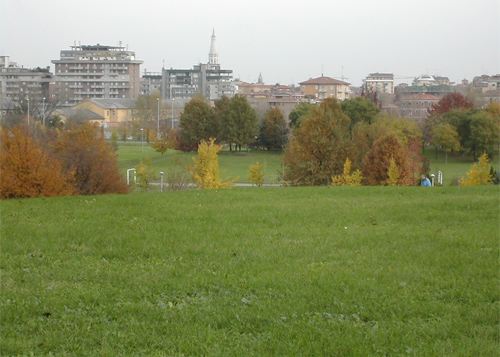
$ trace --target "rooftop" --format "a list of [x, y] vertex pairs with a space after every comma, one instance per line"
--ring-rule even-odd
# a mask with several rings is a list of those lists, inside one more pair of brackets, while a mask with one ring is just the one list
[[343, 81], [342, 81], [329, 77], [322, 76], [317, 78], [307, 80], [307, 81], [302, 82], [298, 83], [301, 85], [305, 85], [309, 84], [314, 85], [347, 85], [351, 84]]

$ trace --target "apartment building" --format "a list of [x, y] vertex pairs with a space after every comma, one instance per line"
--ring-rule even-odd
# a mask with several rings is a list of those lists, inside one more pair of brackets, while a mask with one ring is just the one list
[[54, 77], [48, 68], [37, 68], [31, 69], [22, 67], [11, 61], [9, 56], [0, 56], [0, 98], [3, 102], [9, 100], [15, 102], [25, 99], [32, 99], [40, 101], [44, 98], [48, 101], [53, 93], [54, 83]]
[[141, 79], [141, 89], [140, 93], [143, 95], [150, 95], [156, 92], [161, 93], [162, 75], [162, 73], [158, 72], [148, 72], [144, 71], [144, 72]]
[[403, 117], [422, 120], [427, 117], [428, 113], [432, 106], [440, 101], [440, 97], [430, 94], [405, 94], [401, 96], [399, 103], [400, 111], [400, 116]]
[[66, 106], [72, 106], [87, 99], [128, 99], [137, 97], [140, 93], [141, 86], [140, 79], [140, 65], [144, 62], [135, 58], [135, 52], [129, 50], [122, 46], [98, 45], [73, 45], [70, 50], [61, 50], [60, 59], [51, 61], [55, 66], [55, 76], [58, 89], [65, 99]]
[[350, 98], [350, 85], [349, 83], [332, 78], [323, 76], [316, 78], [312, 79], [299, 83], [300, 87], [300, 92], [307, 97], [319, 100], [323, 100], [332, 97], [337, 99], [340, 101]]
[[371, 73], [363, 80], [364, 84], [364, 89], [370, 92], [394, 94], [394, 75], [391, 73]]

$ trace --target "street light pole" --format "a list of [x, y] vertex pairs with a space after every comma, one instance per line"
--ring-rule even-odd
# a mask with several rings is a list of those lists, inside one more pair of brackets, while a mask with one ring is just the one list
[[142, 153], [144, 148], [143, 141], [143, 132], [144, 134], [143, 128], [139, 129], [141, 130], [141, 151]]
[[43, 114], [43, 126], [45, 126], [45, 97], [43, 97], [43, 104], [42, 108]]
[[27, 119], [28, 127], [29, 129], [30, 121], [30, 100], [31, 99], [27, 98], [28, 106], [28, 117]]
[[172, 96], [172, 129], [174, 129], [174, 99]]
[[160, 98], [157, 98], [158, 106], [158, 111], [157, 115], [158, 113], [157, 120], [157, 139], [161, 138], [160, 137]]

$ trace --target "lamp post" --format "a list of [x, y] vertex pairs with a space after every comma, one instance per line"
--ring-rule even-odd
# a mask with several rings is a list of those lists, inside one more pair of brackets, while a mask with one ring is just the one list
[[30, 121], [30, 100], [31, 99], [27, 98], [28, 106], [28, 117], [27, 119], [28, 127], [29, 129]]
[[43, 126], [45, 126], [45, 99], [47, 98], [43, 97], [43, 104], [42, 108], [43, 114]]
[[172, 96], [172, 129], [174, 129], [174, 99]]
[[160, 135], [160, 98], [157, 98], [158, 105], [157, 120], [157, 139], [159, 139]]
[[144, 148], [143, 141], [143, 135], [144, 131], [142, 127], [140, 130], [141, 130], [141, 151], [142, 153]]
[[161, 180], [160, 191], [163, 192], [163, 178], [164, 172], [160, 172], [161, 178]]

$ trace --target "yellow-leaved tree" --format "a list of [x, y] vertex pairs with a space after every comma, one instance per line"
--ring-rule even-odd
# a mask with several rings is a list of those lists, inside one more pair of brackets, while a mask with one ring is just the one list
[[261, 164], [258, 162], [255, 163], [250, 165], [249, 173], [248, 174], [248, 178], [252, 184], [257, 186], [260, 187], [263, 185], [264, 181], [264, 174], [263, 170], [265, 166], [265, 164]]
[[351, 174], [352, 166], [350, 159], [346, 158], [343, 169], [343, 173], [344, 174], [332, 177], [332, 185], [337, 186], [357, 186], [361, 185], [362, 177], [361, 171], [357, 170]]
[[398, 186], [401, 173], [399, 168], [394, 159], [395, 158], [391, 158], [390, 161], [390, 165], [388, 171], [388, 178], [385, 183], [389, 186]]
[[222, 149], [222, 145], [215, 144], [215, 139], [211, 138], [208, 142], [204, 140], [201, 141], [198, 148], [198, 156], [193, 158], [195, 164], [188, 167], [192, 177], [198, 187], [202, 189], [213, 189], [226, 188], [230, 186], [239, 179], [239, 177], [231, 181], [227, 181], [229, 178], [221, 179], [219, 175], [225, 171], [219, 171], [218, 152]]
[[483, 155], [479, 158], [479, 162], [473, 164], [470, 170], [467, 174], [467, 178], [460, 180], [460, 185], [465, 186], [473, 186], [490, 184], [492, 179], [492, 175], [490, 174], [489, 161], [488, 155], [484, 152]]

